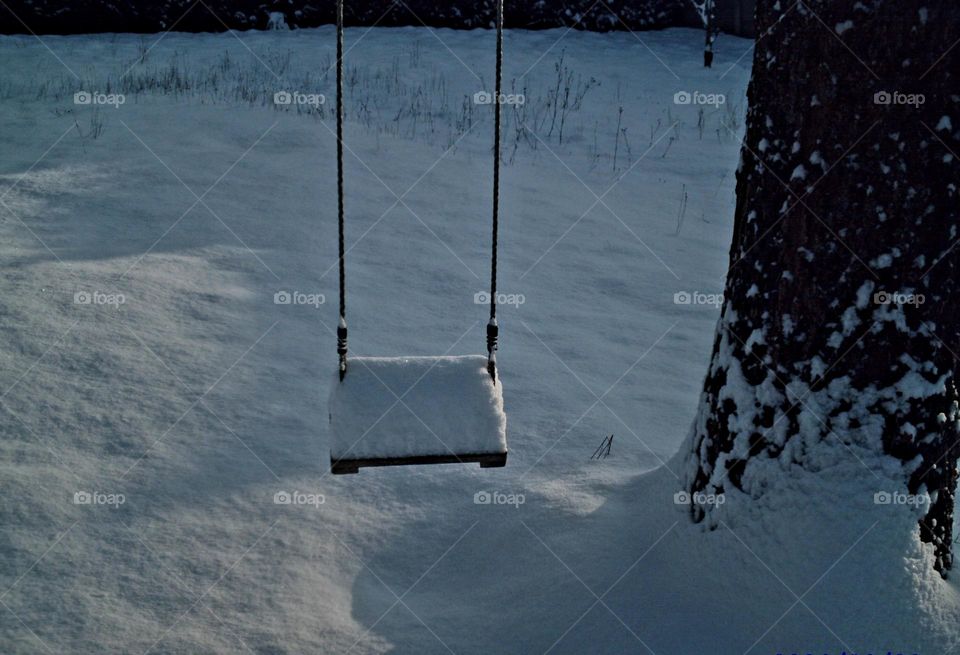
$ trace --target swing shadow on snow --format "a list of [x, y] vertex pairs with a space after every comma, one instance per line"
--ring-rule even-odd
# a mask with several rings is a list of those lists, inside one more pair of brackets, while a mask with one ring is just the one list
[[[957, 610], [956, 582], [945, 583], [930, 572], [929, 553], [921, 552], [913, 518], [872, 502], [877, 480], [864, 477], [860, 462], [844, 462], [831, 472], [789, 473], [760, 500], [729, 491], [713, 528], [690, 522], [689, 505], [676, 499], [677, 481], [665, 466], [596, 491], [606, 499], [597, 509], [574, 513], [552, 499], [529, 492], [522, 506], [475, 504], [468, 497], [449, 502], [447, 521], [428, 515], [391, 533], [384, 547], [365, 563], [354, 584], [353, 616], [368, 631], [358, 638], [357, 652], [423, 653], [542, 652], [569, 653], [730, 653], [878, 651], [936, 652], [953, 639], [943, 627], [930, 631], [929, 618]], [[889, 566], [896, 552], [909, 554], [902, 568]], [[940, 601], [927, 596], [930, 586], [945, 586]], [[668, 461], [668, 466], [680, 471], [684, 452]], [[838, 502], [835, 489], [844, 488], [853, 495]], [[882, 521], [883, 531], [871, 531]]]

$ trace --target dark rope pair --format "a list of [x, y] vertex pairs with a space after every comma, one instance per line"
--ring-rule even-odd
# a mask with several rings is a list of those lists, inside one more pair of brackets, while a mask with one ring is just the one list
[[[496, 17], [497, 42], [496, 55], [495, 94], [493, 100], [495, 129], [494, 144], [493, 201], [490, 301], [490, 316], [486, 329], [488, 357], [487, 369], [495, 384], [497, 379], [496, 364], [499, 330], [496, 316], [497, 302], [497, 271], [501, 142], [501, 115], [504, 11], [503, 0], [497, 0]], [[345, 315], [345, 270], [343, 136], [344, 111], [343, 104], [343, 18], [344, 0], [337, 0], [337, 104], [337, 170], [338, 204], [339, 288], [340, 299], [339, 308], [340, 315], [337, 331], [337, 351], [339, 358], [339, 377], [343, 381], [347, 368], [347, 327]]]

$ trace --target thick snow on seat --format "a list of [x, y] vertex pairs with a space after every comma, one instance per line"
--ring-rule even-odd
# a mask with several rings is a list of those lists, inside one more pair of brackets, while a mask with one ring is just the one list
[[433, 455], [506, 453], [506, 421], [500, 384], [494, 385], [487, 369], [487, 358], [483, 355], [440, 357], [354, 357], [349, 359], [348, 370], [344, 380], [335, 379], [330, 396], [331, 459], [373, 459]]

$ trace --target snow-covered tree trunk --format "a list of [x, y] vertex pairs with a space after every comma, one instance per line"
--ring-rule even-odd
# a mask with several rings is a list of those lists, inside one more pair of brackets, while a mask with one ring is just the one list
[[[943, 574], [951, 565], [952, 526], [958, 455], [957, 355], [960, 351], [960, 246], [958, 242], [960, 123], [956, 31], [960, 10], [953, 0], [903, 0], [891, 2], [759, 0], [756, 15], [757, 42], [750, 85], [746, 134], [737, 177], [737, 201], [726, 296], [686, 461], [686, 482], [691, 492], [718, 493], [736, 488], [756, 498], [786, 469], [796, 467], [814, 474], [829, 465], [822, 454], [850, 458], [858, 451], [885, 455], [900, 463], [903, 485], [912, 494], [930, 493], [931, 503], [918, 523], [921, 540], [933, 544], [936, 568]], [[692, 504], [694, 520], [711, 522], [717, 507]]]
[[699, 16], [704, 28], [705, 37], [704, 52], [704, 66], [708, 68], [711, 67], [714, 58], [713, 45], [719, 32], [717, 27], [716, 4], [716, 0], [691, 0], [691, 4]]
[[718, 33], [716, 26], [716, 0], [704, 0], [704, 16], [705, 38], [704, 61], [704, 66], [708, 68], [712, 66], [714, 56], [713, 45]]

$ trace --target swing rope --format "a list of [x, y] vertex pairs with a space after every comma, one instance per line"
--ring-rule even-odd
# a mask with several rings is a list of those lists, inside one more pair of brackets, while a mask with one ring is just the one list
[[496, 352], [498, 348], [498, 325], [496, 316], [497, 302], [497, 266], [498, 244], [499, 210], [501, 118], [502, 65], [503, 55], [503, 0], [497, 0], [497, 16], [496, 20], [497, 34], [495, 86], [495, 95], [493, 99], [495, 131], [494, 138], [493, 204], [492, 215], [491, 281], [490, 288], [490, 317], [486, 330], [488, 357], [488, 370], [495, 384], [497, 379], [496, 368]]
[[[490, 317], [486, 329], [488, 360], [487, 369], [496, 385], [496, 353], [498, 349], [497, 296], [497, 274], [501, 141], [501, 113], [504, 9], [502, 0], [497, 0], [496, 27], [497, 32], [495, 94], [492, 103], [494, 107], [494, 153], [490, 309]], [[346, 296], [345, 263], [345, 244], [343, 147], [344, 110], [343, 95], [344, 55], [343, 51], [344, 33], [343, 24], [344, 0], [337, 0], [336, 12], [337, 66], [336, 77], [337, 99], [336, 105], [337, 117], [337, 171], [338, 217], [339, 279], [339, 321], [337, 331], [337, 351], [339, 358], [339, 379], [343, 381], [347, 368], [347, 326], [345, 314]]]
[[347, 364], [347, 327], [345, 315], [345, 245], [343, 148], [343, 124], [344, 120], [343, 93], [343, 0], [338, 0], [336, 9], [337, 13], [336, 21], [337, 25], [337, 71], [336, 75], [337, 97], [336, 109], [337, 113], [337, 174], [338, 196], [339, 288], [339, 321], [337, 331], [337, 351], [339, 358], [339, 375], [341, 382], [346, 374]]

